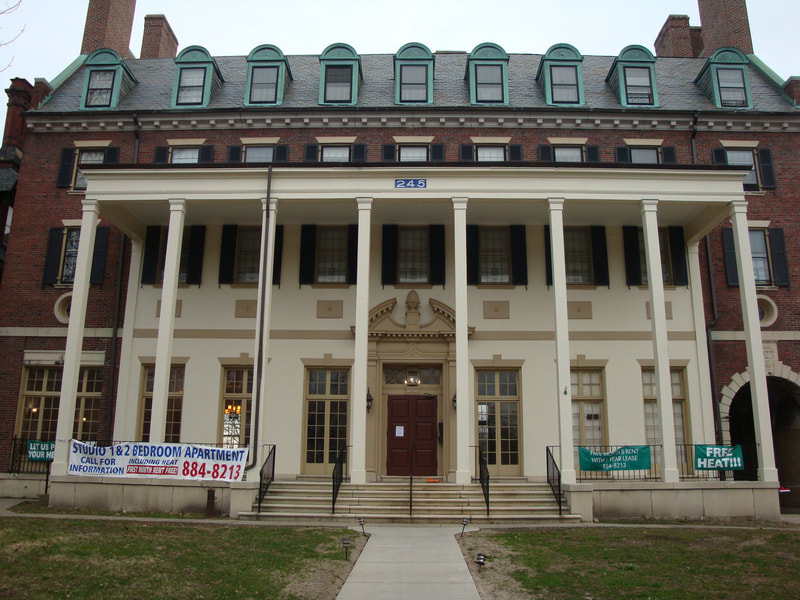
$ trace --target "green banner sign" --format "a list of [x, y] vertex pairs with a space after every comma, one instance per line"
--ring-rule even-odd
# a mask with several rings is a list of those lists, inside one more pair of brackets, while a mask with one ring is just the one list
[[29, 440], [27, 447], [27, 457], [29, 461], [47, 461], [51, 462], [54, 460], [55, 442], [53, 441], [49, 441]]
[[740, 445], [729, 447], [723, 446], [701, 445], [695, 445], [695, 470], [744, 470], [742, 449]]
[[625, 446], [612, 452], [604, 453], [594, 452], [583, 447], [579, 447], [580, 469], [584, 471], [609, 471], [632, 470], [649, 470], [651, 466], [650, 446]]

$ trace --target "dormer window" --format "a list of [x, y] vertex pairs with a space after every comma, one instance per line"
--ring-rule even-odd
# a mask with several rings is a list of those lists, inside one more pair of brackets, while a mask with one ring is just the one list
[[469, 81], [470, 93], [470, 103], [475, 104], [508, 104], [508, 86], [507, 79], [508, 55], [500, 46], [490, 43], [484, 43], [476, 47], [467, 59], [467, 71], [464, 77]]
[[395, 103], [399, 104], [412, 103], [428, 104], [432, 103], [432, 93], [434, 58], [431, 52], [425, 45], [418, 43], [409, 43], [400, 48], [394, 58], [395, 82]]
[[214, 92], [219, 89], [224, 81], [215, 60], [210, 55], [206, 49], [199, 46], [192, 46], [182, 51], [175, 60], [177, 68], [175, 75], [173, 94], [173, 107], [203, 107], [207, 106]]
[[86, 59], [87, 74], [84, 85], [83, 96], [83, 107], [89, 109], [115, 108], [119, 102], [137, 82], [135, 78], [119, 57], [113, 50], [102, 49], [95, 52]]
[[658, 107], [658, 98], [655, 73], [655, 58], [650, 51], [642, 46], [632, 45], [623, 49], [619, 56], [615, 59], [607, 76], [606, 81], [616, 94], [623, 106], [643, 106]]
[[325, 49], [319, 59], [321, 64], [321, 72], [319, 104], [353, 105], [357, 103], [359, 82], [362, 80], [360, 57], [350, 45], [339, 43], [332, 45]]
[[734, 48], [723, 48], [716, 51], [703, 66], [694, 83], [699, 86], [718, 108], [752, 108], [747, 73], [748, 58], [740, 51]]
[[562, 43], [552, 46], [547, 52], [540, 63], [537, 75], [537, 81], [544, 94], [548, 104], [583, 104], [582, 67], [583, 56], [571, 45]]
[[292, 77], [287, 60], [279, 48], [272, 45], [263, 45], [254, 49], [247, 58], [248, 66], [248, 77], [245, 95], [245, 105], [277, 105], [282, 104], [285, 92]]

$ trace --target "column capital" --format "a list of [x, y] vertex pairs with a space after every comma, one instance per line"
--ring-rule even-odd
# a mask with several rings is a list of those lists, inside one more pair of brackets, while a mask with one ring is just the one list
[[730, 203], [730, 215], [738, 214], [742, 214], [747, 215], [747, 210], [748, 202], [745, 200], [735, 200]]
[[565, 198], [561, 197], [548, 197], [548, 206], [551, 211], [555, 210], [559, 210], [559, 211], [563, 210], [565, 202]]
[[272, 212], [277, 212], [278, 200], [277, 198], [273, 198], [267, 199], [266, 197], [262, 197], [260, 200], [262, 208], [262, 212], [268, 210]]
[[172, 198], [168, 199], [170, 211], [181, 211], [185, 212], [186, 208], [186, 200], [182, 198]]
[[357, 197], [356, 200], [359, 210], [371, 210], [371, 206], [373, 201], [373, 197]]
[[453, 197], [452, 200], [454, 210], [466, 210], [469, 199], [466, 197]]
[[83, 199], [82, 202], [82, 210], [85, 212], [93, 212], [99, 215], [99, 201], [92, 199]]
[[659, 201], [658, 199], [642, 199], [641, 204], [642, 213], [647, 212], [656, 212]]

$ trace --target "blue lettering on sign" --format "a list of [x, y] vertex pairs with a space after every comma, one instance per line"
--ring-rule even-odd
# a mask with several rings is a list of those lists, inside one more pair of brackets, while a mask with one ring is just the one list
[[427, 179], [395, 179], [395, 188], [412, 189], [422, 189], [427, 188]]

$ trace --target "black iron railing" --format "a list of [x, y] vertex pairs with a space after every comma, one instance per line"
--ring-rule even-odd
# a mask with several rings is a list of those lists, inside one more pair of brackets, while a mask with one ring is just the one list
[[28, 438], [22, 437], [12, 437], [12, 445], [11, 458], [8, 472], [15, 474], [45, 474], [49, 473], [50, 461], [33, 461], [28, 459], [27, 449], [28, 447]]
[[412, 444], [409, 459], [410, 470], [409, 471], [409, 515], [412, 515], [413, 511], [413, 470], [415, 445], [412, 441]]
[[478, 446], [477, 449], [478, 454], [479, 476], [479, 480], [481, 485], [486, 506], [486, 514], [489, 515], [490, 505], [490, 478], [487, 454], [484, 448]]
[[561, 473], [552, 451], [552, 447], [546, 447], [547, 480], [556, 501], [558, 505], [559, 515], [562, 515], [562, 502], [561, 479]]
[[335, 514], [335, 505], [344, 476], [344, 466], [346, 463], [346, 446], [343, 446], [338, 453], [332, 474], [332, 514]]
[[258, 511], [260, 514], [262, 501], [274, 479], [276, 446], [274, 445], [266, 445], [269, 449], [267, 457], [260, 470], [260, 481], [258, 497]]

